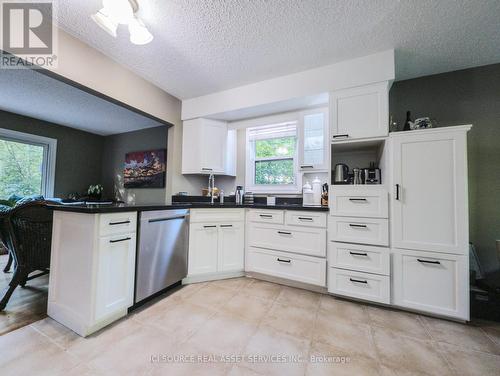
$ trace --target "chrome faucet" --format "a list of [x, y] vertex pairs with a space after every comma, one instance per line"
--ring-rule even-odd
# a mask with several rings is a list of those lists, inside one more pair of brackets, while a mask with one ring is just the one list
[[211, 204], [214, 204], [214, 199], [215, 181], [215, 176], [214, 174], [210, 174], [209, 176], [208, 187], [209, 193], [211, 197]]

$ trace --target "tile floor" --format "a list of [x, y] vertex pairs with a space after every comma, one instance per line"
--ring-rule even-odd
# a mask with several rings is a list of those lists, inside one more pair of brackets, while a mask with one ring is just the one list
[[[0, 337], [0, 368], [2, 376], [35, 373], [41, 375], [324, 375], [500, 375], [500, 324], [465, 325], [348, 301], [314, 293], [248, 278], [239, 278], [186, 286], [130, 315], [113, 325], [87, 338], [82, 338], [48, 318], [9, 333]], [[220, 356], [233, 357], [226, 362], [218, 361]], [[238, 361], [238, 355], [247, 355], [243, 361]], [[267, 361], [271, 355], [274, 361]]]

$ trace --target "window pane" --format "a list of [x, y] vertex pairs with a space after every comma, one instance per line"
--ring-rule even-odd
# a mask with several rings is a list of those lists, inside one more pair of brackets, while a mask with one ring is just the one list
[[276, 185], [283, 185], [294, 184], [294, 166], [293, 159], [281, 159], [283, 160], [260, 161], [255, 161], [255, 185], [267, 185], [271, 184]]
[[319, 164], [323, 164], [324, 136], [324, 113], [313, 114], [304, 116], [304, 163], [314, 165]]
[[255, 158], [257, 159], [261, 158], [278, 157], [293, 157], [295, 154], [296, 141], [296, 137], [281, 137], [283, 138], [278, 138], [259, 140], [255, 140]]
[[0, 198], [5, 198], [12, 194], [25, 195], [42, 194], [42, 171], [44, 150], [43, 146], [28, 144], [0, 139]]

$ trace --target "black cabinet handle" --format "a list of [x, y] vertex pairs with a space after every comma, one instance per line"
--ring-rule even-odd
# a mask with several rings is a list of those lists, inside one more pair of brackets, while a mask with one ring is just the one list
[[232, 227], [234, 226], [230, 224], [228, 225], [220, 225], [220, 227], [225, 228]]
[[202, 227], [207, 228], [215, 228], [218, 226], [214, 225], [205, 225]]
[[272, 215], [262, 214], [260, 214], [260, 217], [263, 218], [272, 218]]
[[115, 225], [128, 224], [132, 221], [128, 220], [126, 221], [114, 222], [110, 222], [109, 225], [111, 226]]
[[186, 215], [178, 215], [180, 216], [176, 216], [161, 218], [157, 218], [148, 220], [148, 223], [152, 223], [168, 221], [172, 220], [181, 219], [185, 219], [186, 217]]
[[278, 258], [277, 259], [278, 262], [291, 263], [291, 260], [290, 259], [286, 260]]
[[301, 165], [300, 167], [304, 169], [305, 168], [314, 168], [314, 166], [312, 165]]
[[350, 227], [363, 228], [367, 228], [367, 225], [357, 224], [349, 224]]
[[278, 231], [278, 234], [286, 235], [290, 235], [293, 233], [289, 232], [283, 231]]
[[422, 263], [433, 264], [437, 264], [435, 265], [441, 264], [440, 261], [434, 260], [429, 260], [417, 259], [418, 262]]
[[367, 202], [367, 199], [365, 198], [349, 198], [350, 201], [357, 202]]
[[350, 251], [349, 253], [352, 255], [359, 256], [363, 256], [367, 257], [368, 255], [367, 253], [357, 252]]
[[298, 217], [299, 220], [308, 221], [313, 221], [313, 218], [307, 217]]
[[331, 137], [333, 138], [346, 138], [350, 136], [347, 134], [338, 134], [340, 135], [335, 135]]
[[396, 198], [394, 199], [399, 200], [400, 200], [400, 195], [399, 193], [400, 189], [400, 185], [398, 184], [396, 184]]
[[203, 171], [211, 171], [214, 169], [210, 168], [202, 168]]
[[350, 278], [351, 283], [352, 282], [359, 283], [367, 284], [368, 282], [365, 280], [361, 280]]
[[115, 243], [131, 240], [131, 238], [129, 237], [125, 238], [116, 240], [112, 240], [108, 241], [111, 243]]

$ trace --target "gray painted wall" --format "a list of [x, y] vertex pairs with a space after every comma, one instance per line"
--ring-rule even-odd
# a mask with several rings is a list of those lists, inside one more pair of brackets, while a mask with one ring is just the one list
[[102, 180], [106, 196], [115, 198], [130, 203], [146, 204], [151, 203], [162, 203], [166, 202], [166, 188], [144, 189], [123, 189], [123, 174], [125, 154], [129, 152], [157, 149], [167, 149], [168, 129], [166, 126], [152, 128], [104, 137]]
[[427, 116], [437, 120], [439, 126], [445, 126], [465, 124], [474, 124], [468, 135], [469, 195], [470, 229], [470, 241], [474, 243], [484, 265], [491, 271], [499, 267], [495, 247], [495, 240], [500, 238], [500, 196], [499, 192], [500, 182], [500, 64], [486, 66], [397, 82], [395, 82], [390, 92], [390, 111], [399, 125], [404, 124], [407, 109], [411, 111], [413, 119], [420, 117]]
[[54, 192], [55, 196], [66, 197], [69, 193], [76, 192], [83, 192], [91, 184], [96, 184], [101, 180], [102, 158], [102, 153], [104, 142], [104, 138], [100, 136], [44, 121], [0, 110], [0, 128], [8, 129], [56, 139], [58, 140], [57, 149], [56, 162], [55, 185]]

